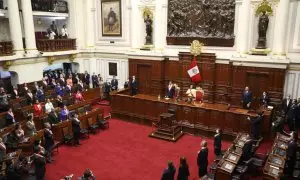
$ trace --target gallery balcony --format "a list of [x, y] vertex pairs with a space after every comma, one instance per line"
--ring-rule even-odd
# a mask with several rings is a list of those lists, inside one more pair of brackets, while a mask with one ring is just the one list
[[56, 39], [52, 40], [46, 39], [38, 39], [37, 42], [37, 48], [39, 51], [46, 52], [52, 52], [63, 51], [76, 50], [76, 39]]
[[5, 42], [0, 42], [0, 56], [8, 56], [13, 55], [13, 46], [11, 41], [7, 41]]
[[67, 13], [69, 12], [68, 7], [68, 3], [64, 0], [31, 0], [32, 4], [32, 10], [34, 11], [45, 12], [62, 13]]

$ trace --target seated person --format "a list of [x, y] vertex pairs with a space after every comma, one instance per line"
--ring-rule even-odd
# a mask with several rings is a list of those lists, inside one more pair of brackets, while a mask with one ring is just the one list
[[60, 120], [63, 121], [67, 120], [69, 117], [69, 110], [68, 110], [66, 105], [64, 105], [60, 113]]
[[6, 122], [6, 126], [9, 126], [15, 123], [16, 123], [16, 121], [14, 117], [14, 112], [13, 114], [12, 108], [9, 108], [9, 109], [5, 116]]
[[5, 143], [4, 143], [2, 138], [0, 138], [0, 161], [1, 163], [4, 159], [6, 155], [6, 147]]
[[45, 101], [45, 97], [44, 92], [42, 86], [38, 87], [36, 94], [37, 99], [41, 102], [44, 102]]
[[171, 81], [170, 80], [167, 90], [167, 98], [173, 98], [175, 93], [175, 88]]
[[42, 115], [43, 113], [43, 109], [41, 103], [40, 105], [38, 98], [35, 102], [34, 107], [33, 105], [34, 111], [34, 116], [38, 117]]
[[77, 87], [79, 91], [85, 91], [84, 85], [82, 81], [83, 80], [79, 80]]
[[6, 93], [4, 88], [2, 86], [0, 89], [0, 111], [3, 112], [7, 111], [9, 109], [8, 98], [7, 94]]
[[83, 175], [80, 179], [81, 180], [96, 180], [95, 176], [94, 176], [92, 171], [90, 169], [86, 169]]
[[61, 122], [59, 117], [56, 112], [54, 108], [53, 108], [49, 114], [48, 115], [48, 120], [52, 127], [54, 124], [60, 123], [58, 122]]
[[270, 100], [269, 97], [265, 91], [264, 91], [261, 97], [261, 105], [267, 107], [269, 103]]
[[21, 126], [20, 124], [17, 124], [15, 127], [14, 131], [10, 134], [10, 137], [8, 137], [7, 143], [13, 146], [13, 148], [16, 148], [18, 144], [22, 142], [24, 139], [24, 131]]
[[252, 149], [253, 145], [253, 141], [249, 135], [247, 135], [247, 136], [246, 140], [247, 139], [243, 147], [242, 152], [242, 159], [243, 161], [247, 161], [250, 160], [253, 154]]
[[58, 107], [63, 108], [64, 105], [62, 97], [59, 95], [57, 95], [56, 102]]
[[72, 89], [72, 88], [68, 83], [65, 87], [65, 94], [67, 94], [71, 95]]
[[48, 98], [45, 105], [45, 109], [46, 113], [50, 113], [53, 108], [54, 110], [54, 107], [52, 103], [49, 98]]
[[33, 120], [34, 116], [33, 118], [33, 114], [29, 114], [27, 118], [28, 121], [26, 123], [27, 130], [26, 132], [27, 136], [31, 137], [35, 135], [36, 133], [36, 129], [35, 124]]
[[75, 102], [79, 102], [84, 101], [84, 99], [80, 91], [78, 89], [77, 91], [74, 95], [75, 99]]
[[30, 92], [29, 88], [25, 96], [27, 104], [28, 105], [32, 105], [34, 102], [34, 97], [31, 91]]

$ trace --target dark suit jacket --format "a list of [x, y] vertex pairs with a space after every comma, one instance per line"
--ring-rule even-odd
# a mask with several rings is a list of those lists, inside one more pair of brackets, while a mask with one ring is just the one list
[[73, 133], [79, 133], [81, 129], [80, 126], [80, 121], [76, 121], [75, 119], [72, 119], [72, 127]]
[[64, 81], [60, 78], [59, 77], [58, 81], [60, 85], [61, 86], [65, 86], [66, 85], [66, 81], [64, 79]]
[[93, 84], [97, 84], [98, 86], [99, 81], [98, 83], [98, 79], [97, 75], [92, 75], [92, 82]]
[[293, 140], [288, 143], [288, 147], [286, 153], [287, 153], [287, 157], [292, 158], [294, 158], [296, 154], [297, 145], [296, 141]]
[[26, 93], [25, 97], [26, 99], [27, 104], [29, 105], [34, 103], [34, 95], [32, 95], [32, 98]]
[[45, 143], [45, 149], [48, 150], [49, 149], [54, 145], [53, 134], [52, 134], [47, 130], [46, 129], [44, 135], [45, 141], [44, 139]]
[[137, 94], [137, 89], [138, 83], [137, 85], [137, 80], [133, 81], [130, 81], [130, 92], [132, 96]]
[[51, 124], [56, 124], [60, 122], [60, 120], [59, 115], [53, 112], [50, 112], [48, 115], [48, 119], [50, 124], [53, 125]]
[[90, 75], [88, 74], [84, 74], [84, 77], [83, 82], [84, 82], [89, 85], [90, 83]]
[[268, 105], [270, 100], [269, 97], [270, 96], [265, 96], [264, 98], [263, 94], [260, 99], [261, 100], [261, 104], [264, 105]]
[[242, 150], [242, 159], [246, 161], [250, 159], [252, 156], [252, 144], [253, 144], [252, 140], [248, 140], [244, 145], [243, 149]]
[[118, 80], [117, 79], [113, 79], [112, 81], [111, 79], [111, 88], [113, 91], [118, 89]]
[[12, 94], [12, 98], [15, 99], [16, 99], [17, 96], [20, 96], [20, 94], [17, 90], [17, 95], [13, 89], [11, 96]]
[[292, 104], [292, 99], [289, 100], [289, 103], [287, 103], [287, 99], [284, 99], [282, 103], [282, 110], [285, 114], [286, 115], [290, 108]]
[[208, 150], [206, 147], [205, 149], [201, 149], [199, 153], [198, 154], [197, 159], [197, 163], [198, 167], [204, 168], [204, 167], [206, 168], [208, 164]]
[[221, 149], [222, 145], [221, 140], [222, 142], [221, 137], [221, 135], [220, 134], [216, 134], [214, 137], [214, 148], [217, 149]]
[[259, 138], [260, 132], [260, 124], [262, 120], [263, 117], [259, 115], [260, 116], [251, 119], [251, 136], [255, 138], [255, 139]]
[[176, 172], [175, 166], [173, 169], [166, 168], [163, 173], [161, 179], [162, 180], [174, 180], [174, 176]]
[[243, 103], [245, 104], [249, 104], [247, 103], [252, 102], [252, 92], [248, 91], [248, 93], [247, 94], [244, 90], [243, 95]]
[[15, 123], [12, 121], [15, 119], [9, 114], [7, 112], [5, 116], [6, 122], [6, 126], [9, 126]]
[[167, 90], [167, 97], [169, 98], [173, 98], [175, 93], [175, 88], [173, 85], [171, 89], [170, 90], [168, 85]]
[[177, 180], [188, 180], [189, 175], [190, 177], [189, 167], [187, 166], [180, 166], [178, 172]]

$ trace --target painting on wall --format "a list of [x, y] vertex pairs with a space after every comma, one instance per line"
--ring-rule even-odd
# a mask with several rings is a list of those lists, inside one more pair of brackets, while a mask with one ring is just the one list
[[101, 3], [101, 8], [102, 32], [102, 36], [122, 36], [122, 24], [121, 5], [121, 0], [102, 0]]

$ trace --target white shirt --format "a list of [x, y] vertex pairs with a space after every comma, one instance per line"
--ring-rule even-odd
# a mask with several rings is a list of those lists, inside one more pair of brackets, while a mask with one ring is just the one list
[[46, 113], [50, 113], [52, 109], [54, 109], [53, 105], [50, 101], [50, 103], [46, 103], [45, 105], [45, 109]]
[[56, 39], [55, 38], [55, 36], [56, 34], [52, 31], [49, 35], [49, 39], [52, 40]]
[[67, 36], [68, 37], [69, 36], [68, 32], [66, 28], [62, 28], [61, 30], [62, 36]]

